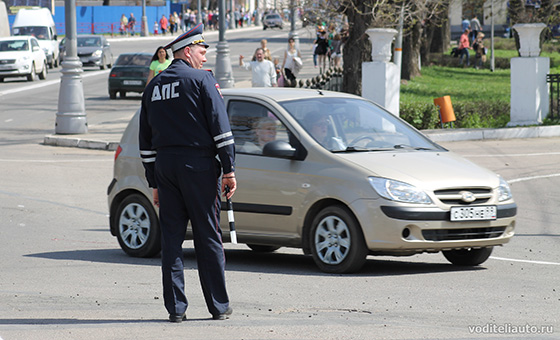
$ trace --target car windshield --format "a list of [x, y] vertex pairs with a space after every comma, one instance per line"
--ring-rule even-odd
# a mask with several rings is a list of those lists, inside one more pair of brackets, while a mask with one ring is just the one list
[[77, 46], [80, 47], [100, 47], [101, 45], [101, 39], [98, 37], [79, 37], [77, 40]]
[[327, 149], [333, 152], [383, 151], [399, 149], [412, 150], [445, 150], [432, 142], [406, 123], [367, 100], [348, 98], [318, 98], [289, 101], [280, 103], [314, 139]]
[[27, 51], [28, 49], [28, 42], [25, 40], [13, 40], [9, 41], [4, 41], [0, 42], [0, 51], [6, 52], [9, 51]]
[[51, 38], [47, 27], [39, 26], [36, 27], [32, 26], [30, 27], [18, 27], [13, 29], [14, 36], [15, 35], [30, 35], [35, 37], [40, 40], [48, 40]]
[[277, 14], [272, 14], [274, 15], [269, 15], [265, 18], [270, 19], [280, 19], [280, 16]]
[[125, 55], [120, 55], [115, 63], [115, 65], [124, 66], [149, 66], [149, 65], [151, 61], [151, 55], [134, 54], [129, 54]]

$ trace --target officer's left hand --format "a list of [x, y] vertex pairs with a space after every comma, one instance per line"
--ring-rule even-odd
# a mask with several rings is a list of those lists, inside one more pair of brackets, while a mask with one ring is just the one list
[[[234, 194], [237, 186], [236, 181], [236, 180], [233, 173], [229, 174], [227, 174], [222, 177], [222, 191], [225, 195], [227, 199], [230, 199]], [[225, 190], [226, 186], [229, 187], [229, 193], [225, 194]]]

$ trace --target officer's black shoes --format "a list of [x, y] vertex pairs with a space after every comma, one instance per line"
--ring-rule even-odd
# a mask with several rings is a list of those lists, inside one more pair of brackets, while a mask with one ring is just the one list
[[170, 314], [169, 317], [169, 321], [175, 323], [180, 323], [187, 320], [186, 314], [184, 313], [182, 314]]
[[213, 320], [224, 320], [228, 319], [231, 314], [233, 313], [233, 309], [230, 307], [228, 307], [226, 311], [223, 313], [215, 315], [213, 315]]

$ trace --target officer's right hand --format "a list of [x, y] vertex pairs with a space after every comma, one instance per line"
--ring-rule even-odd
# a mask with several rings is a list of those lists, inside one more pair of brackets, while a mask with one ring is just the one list
[[[226, 198], [229, 199], [234, 195], [237, 186], [235, 177], [233, 173], [232, 173], [222, 176], [222, 193], [225, 194]], [[226, 189], [225, 191], [226, 186], [229, 187], [229, 191], [226, 195]]]

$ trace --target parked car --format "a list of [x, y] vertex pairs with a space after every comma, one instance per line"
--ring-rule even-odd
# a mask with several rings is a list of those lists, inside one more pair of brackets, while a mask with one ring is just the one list
[[[110, 45], [106, 38], [104, 36], [88, 35], [81, 35], [77, 37], [77, 55], [84, 66], [96, 66], [103, 70], [107, 67], [111, 69], [113, 61], [113, 56]], [[66, 54], [66, 38], [63, 38], [60, 44], [60, 51], [61, 61], [63, 60]]]
[[121, 98], [126, 97], [126, 92], [133, 92], [142, 93], [145, 87], [147, 81], [152, 54], [146, 53], [124, 53], [119, 56], [110, 72], [108, 80], [108, 91], [111, 99], [115, 99], [117, 92], [119, 93]]
[[34, 81], [38, 73], [40, 79], [46, 79], [47, 71], [47, 59], [36, 38], [29, 36], [14, 36], [10, 37], [0, 38], [0, 82], [4, 81], [4, 78], [11, 77], [27, 77], [27, 81]]
[[276, 13], [272, 13], [274, 14], [268, 14], [264, 16], [263, 23], [263, 30], [265, 30], [268, 28], [279, 27], [277, 28], [283, 29], [283, 23], [282, 19], [280, 15]]
[[[499, 176], [437, 145], [407, 123], [372, 102], [353, 95], [328, 91], [280, 88], [222, 89], [235, 140], [238, 187], [233, 202], [238, 240], [256, 251], [273, 251], [281, 247], [301, 248], [305, 254], [311, 254], [318, 267], [325, 272], [344, 273], [360, 270], [368, 255], [385, 255], [406, 256], [421, 253], [441, 252], [452, 264], [473, 266], [483, 263], [491, 254], [493, 247], [507, 243], [514, 234], [516, 206], [507, 182]], [[151, 190], [147, 187], [138, 149], [138, 112], [126, 128], [115, 156], [114, 177], [108, 188], [111, 234], [116, 236], [123, 250], [130, 255], [144, 257], [156, 255], [160, 250], [160, 235], [157, 212], [152, 203]], [[262, 122], [268, 123], [269, 141], [261, 147], [263, 133], [257, 129]], [[221, 224], [225, 240], [230, 240], [227, 216], [222, 215]]]

